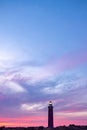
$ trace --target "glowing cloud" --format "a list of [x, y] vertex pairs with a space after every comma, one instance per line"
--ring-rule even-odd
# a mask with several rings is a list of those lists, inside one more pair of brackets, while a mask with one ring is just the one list
[[40, 110], [46, 107], [46, 104], [43, 105], [43, 103], [39, 103], [35, 104], [36, 103], [32, 104], [22, 104], [21, 107], [22, 110], [35, 111]]

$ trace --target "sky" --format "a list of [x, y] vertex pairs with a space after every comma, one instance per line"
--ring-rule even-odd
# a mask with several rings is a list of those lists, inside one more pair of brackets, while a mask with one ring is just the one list
[[47, 126], [48, 106], [50, 99], [53, 103], [54, 109], [54, 126], [74, 124], [79, 125], [87, 125], [87, 0], [0, 0], [0, 126]]

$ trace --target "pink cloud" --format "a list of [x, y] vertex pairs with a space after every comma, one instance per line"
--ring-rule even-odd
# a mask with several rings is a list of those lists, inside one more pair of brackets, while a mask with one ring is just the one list
[[74, 120], [70, 119], [72, 120], [68, 119], [60, 119], [60, 118], [59, 116], [56, 120], [55, 118], [55, 126], [59, 126], [66, 125], [67, 126], [71, 124], [80, 125], [87, 125], [87, 121], [85, 120], [77, 119], [79, 120], [75, 119]]
[[50, 71], [55, 74], [56, 73], [61, 72], [67, 70], [73, 69], [85, 63], [87, 63], [87, 52], [76, 52], [78, 53], [74, 52], [76, 53], [71, 53], [63, 55], [63, 56], [58, 59], [56, 58], [57, 59], [53, 58], [52, 57], [51, 61], [49, 61], [48, 66], [47, 64], [46, 69]]
[[30, 117], [26, 117], [12, 118], [0, 118], [0, 126], [4, 126], [2, 125], [7, 126], [15, 126], [13, 127], [20, 126], [24, 126], [22, 127], [26, 126], [24, 127], [31, 126], [42, 126], [40, 125], [45, 126], [47, 125], [47, 121], [45, 116], [35, 116], [37, 117], [33, 116], [28, 116]]
[[[47, 127], [47, 116], [28, 116], [30, 117], [25, 117], [11, 118], [0, 118], [0, 126], [4, 126], [2, 125], [7, 126], [13, 126], [15, 127], [22, 126], [20, 127], [24, 126], [22, 127], [37, 126], [43, 126]], [[55, 113], [54, 122], [54, 126], [57, 127], [55, 126], [66, 125], [72, 124], [81, 125], [87, 125], [87, 120], [86, 122], [85, 118], [76, 118], [78, 117], [74, 118], [71, 118], [64, 115], [60, 116], [62, 115], [56, 115]]]

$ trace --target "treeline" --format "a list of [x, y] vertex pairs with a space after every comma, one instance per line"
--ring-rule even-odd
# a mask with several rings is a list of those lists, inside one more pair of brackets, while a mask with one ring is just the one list
[[0, 130], [87, 130], [87, 126], [74, 125], [70, 125], [68, 126], [60, 126], [53, 128], [47, 128], [42, 126], [36, 127], [6, 127], [4, 126], [0, 127]]

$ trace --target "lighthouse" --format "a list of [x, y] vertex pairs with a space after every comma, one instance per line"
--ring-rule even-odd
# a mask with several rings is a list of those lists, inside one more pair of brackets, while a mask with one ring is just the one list
[[52, 101], [50, 101], [48, 107], [48, 128], [53, 128], [53, 108]]

